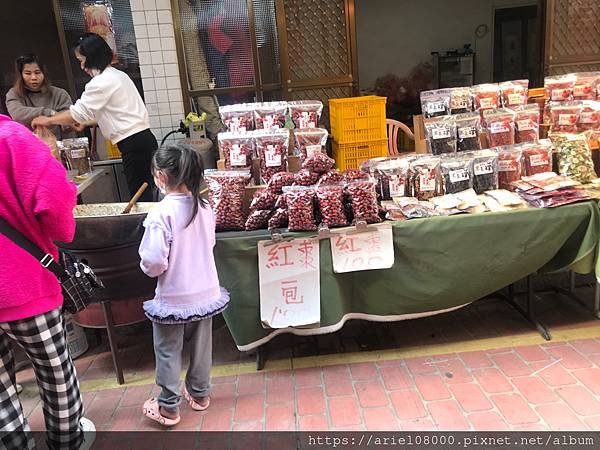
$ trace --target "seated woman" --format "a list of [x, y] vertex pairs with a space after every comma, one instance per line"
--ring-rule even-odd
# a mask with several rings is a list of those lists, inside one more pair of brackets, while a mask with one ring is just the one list
[[[52, 86], [45, 67], [36, 55], [28, 54], [17, 58], [15, 62], [15, 83], [6, 96], [6, 105], [9, 115], [16, 121], [32, 129], [31, 123], [34, 118], [40, 116], [50, 117], [61, 111], [68, 110], [72, 103], [70, 95], [64, 89]], [[74, 137], [74, 133], [70, 129], [63, 132], [60, 127], [53, 127], [52, 131], [56, 134], [57, 139]]]

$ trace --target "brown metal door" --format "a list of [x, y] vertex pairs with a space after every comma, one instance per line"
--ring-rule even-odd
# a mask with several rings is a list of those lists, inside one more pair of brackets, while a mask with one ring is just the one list
[[325, 108], [323, 122], [328, 127], [327, 99], [331, 98], [346, 97], [358, 94], [358, 88], [354, 0], [276, 0], [277, 25], [279, 37], [282, 80], [284, 97], [289, 100], [300, 99], [318, 99], [324, 102]]
[[600, 70], [600, 20], [600, 2], [596, 0], [547, 0], [546, 19], [545, 62], [547, 76], [572, 72]]

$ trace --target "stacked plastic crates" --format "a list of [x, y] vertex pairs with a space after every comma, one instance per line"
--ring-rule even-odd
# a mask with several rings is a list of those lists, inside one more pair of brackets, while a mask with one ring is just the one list
[[375, 96], [332, 99], [329, 100], [331, 130], [333, 138], [333, 156], [336, 161], [336, 167], [341, 170], [357, 169], [363, 161], [372, 158], [386, 156], [388, 152], [386, 125], [386, 98]]

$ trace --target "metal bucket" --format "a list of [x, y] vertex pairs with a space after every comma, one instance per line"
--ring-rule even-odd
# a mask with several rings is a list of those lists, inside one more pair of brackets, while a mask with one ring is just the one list
[[[138, 250], [144, 232], [143, 223], [147, 212], [155, 203], [141, 203], [136, 205], [130, 214], [120, 214], [125, 207], [125, 203], [103, 204], [78, 205], [75, 209], [76, 229], [74, 240], [68, 244], [61, 244], [61, 247], [69, 251], [79, 259], [85, 259], [96, 274], [104, 283], [106, 288], [97, 291], [96, 301], [110, 300], [116, 325], [123, 325], [145, 319], [141, 303], [153, 297], [157, 280], [146, 276], [139, 267], [140, 260]], [[74, 321], [80, 325], [88, 327], [105, 327], [104, 319], [99, 305], [90, 305], [86, 310], [74, 316]]]

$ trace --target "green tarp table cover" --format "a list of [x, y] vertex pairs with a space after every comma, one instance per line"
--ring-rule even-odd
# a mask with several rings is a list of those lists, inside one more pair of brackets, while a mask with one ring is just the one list
[[529, 209], [506, 212], [431, 218], [392, 222], [396, 262], [391, 269], [337, 274], [333, 272], [329, 239], [320, 241], [321, 313], [321, 328], [272, 330], [263, 328], [260, 318], [257, 241], [271, 238], [266, 231], [246, 233], [218, 233], [215, 254], [221, 284], [231, 293], [231, 303], [223, 315], [239, 350], [251, 350], [283, 332], [302, 334], [319, 334], [336, 331], [349, 319], [388, 321], [408, 319], [456, 309], [492, 293], [537, 271], [552, 271], [571, 266], [579, 273], [590, 273], [597, 262], [596, 254], [600, 233], [599, 211], [596, 202], [586, 202], [553, 209]]

